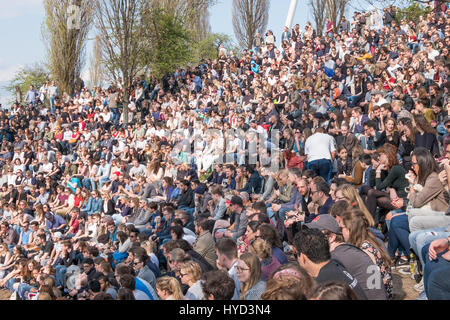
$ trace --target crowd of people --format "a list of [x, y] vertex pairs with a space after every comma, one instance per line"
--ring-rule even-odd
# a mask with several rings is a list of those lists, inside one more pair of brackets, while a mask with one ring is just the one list
[[130, 92], [124, 92], [120, 80], [107, 88], [78, 86], [73, 96], [60, 91], [55, 81], [30, 88], [23, 100], [19, 93], [10, 111], [0, 110], [0, 215], [0, 287], [11, 292], [11, 299], [36, 300], [72, 299], [111, 300], [324, 300], [351, 299], [388, 300], [395, 299], [394, 270], [415, 279], [419, 299], [450, 299], [450, 227], [449, 202], [450, 170], [449, 47], [450, 39], [449, 10], [440, 5], [417, 21], [396, 20], [396, 8], [355, 13], [349, 22], [344, 17], [335, 31], [328, 20], [324, 35], [319, 37], [309, 22], [303, 27], [285, 28], [278, 48], [272, 31], [256, 38], [254, 48], [238, 55], [221, 47], [218, 59], [169, 74], [162, 79], [136, 78]]

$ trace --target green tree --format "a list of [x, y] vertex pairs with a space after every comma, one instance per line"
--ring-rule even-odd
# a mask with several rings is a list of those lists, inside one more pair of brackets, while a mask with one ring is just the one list
[[205, 39], [208, 35], [210, 31], [209, 14], [209, 9], [218, 2], [215, 0], [149, 0], [148, 4], [150, 7], [155, 8], [164, 9], [166, 13], [178, 18], [182, 18], [186, 22], [184, 27], [193, 31], [193, 38], [197, 41]]
[[421, 15], [425, 17], [427, 15], [433, 10], [432, 8], [425, 6], [422, 3], [414, 1], [411, 1], [410, 5], [406, 7], [398, 9], [395, 19], [398, 24], [400, 23], [403, 18], [407, 21], [419, 21], [419, 18]]
[[185, 28], [185, 22], [181, 17], [177, 17], [160, 8], [152, 8], [146, 15], [144, 20], [146, 24], [146, 29], [148, 33], [147, 39], [150, 44], [145, 51], [143, 60], [150, 68], [152, 74], [160, 78], [169, 72], [173, 72], [179, 67], [185, 67], [193, 58], [193, 34], [191, 30]]
[[17, 91], [16, 89], [18, 86], [23, 97], [29, 89], [30, 85], [34, 86], [36, 90], [39, 90], [40, 86], [50, 80], [50, 74], [48, 70], [44, 65], [40, 63], [36, 63], [36, 64], [23, 67], [16, 72], [13, 78], [4, 88], [6, 90], [14, 97], [14, 101], [10, 101], [13, 103], [17, 101], [16, 95]]
[[204, 60], [209, 59], [213, 60], [218, 58], [219, 49], [221, 45], [228, 51], [232, 50], [236, 50], [236, 46], [232, 41], [230, 36], [225, 34], [217, 33], [210, 33], [205, 38], [194, 45], [195, 54], [192, 63], [199, 63]]

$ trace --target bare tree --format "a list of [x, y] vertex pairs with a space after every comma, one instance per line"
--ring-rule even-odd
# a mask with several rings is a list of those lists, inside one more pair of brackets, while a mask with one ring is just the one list
[[85, 49], [87, 38], [93, 19], [93, 10], [91, 5], [88, 1], [76, 0], [44, 0], [45, 18], [42, 28], [42, 33], [44, 41], [47, 47], [48, 65], [53, 79], [57, 82], [61, 92], [66, 92], [71, 95], [73, 93], [77, 79], [79, 79], [84, 62]]
[[90, 83], [91, 87], [96, 86], [101, 86], [105, 76], [103, 64], [102, 59], [102, 55], [101, 38], [97, 35], [94, 41], [92, 52], [90, 59], [90, 69], [89, 67]]
[[338, 28], [340, 22], [345, 13], [346, 8], [350, 1], [351, 0], [327, 0], [327, 16], [333, 23], [333, 30], [336, 32]]
[[233, 0], [233, 27], [235, 35], [240, 46], [243, 48], [252, 49], [256, 34], [257, 33], [262, 34], [266, 29], [268, 21], [268, 13], [270, 5], [270, 0]]
[[140, 69], [140, 60], [145, 44], [142, 38], [142, 28], [140, 28], [140, 19], [142, 11], [146, 4], [146, 0], [96, 0], [94, 4], [96, 23], [101, 41], [102, 53], [102, 59], [105, 67], [116, 82], [122, 77], [123, 95], [123, 122], [128, 124], [128, 108], [130, 89], [133, 80]]
[[327, 8], [327, 0], [310, 0], [309, 2], [311, 9], [312, 7], [312, 12], [316, 27], [316, 30], [317, 36], [321, 36], [323, 32], [325, 25], [326, 14]]

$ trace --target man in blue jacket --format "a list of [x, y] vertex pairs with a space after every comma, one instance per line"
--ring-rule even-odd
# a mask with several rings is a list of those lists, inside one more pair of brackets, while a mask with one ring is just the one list
[[91, 196], [86, 204], [86, 205], [81, 208], [81, 212], [86, 213], [89, 215], [100, 212], [102, 211], [103, 201], [104, 200], [99, 197], [98, 191], [92, 191]]
[[240, 192], [246, 192], [250, 195], [254, 193], [254, 194], [258, 194], [261, 193], [261, 180], [262, 180], [258, 173], [251, 165], [247, 165], [245, 169], [246, 173], [249, 178], [243, 189], [237, 190]]

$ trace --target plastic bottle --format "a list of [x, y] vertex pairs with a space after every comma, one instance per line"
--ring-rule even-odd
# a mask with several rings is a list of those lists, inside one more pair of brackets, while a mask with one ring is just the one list
[[416, 266], [415, 265], [415, 257], [413, 253], [411, 253], [410, 258], [410, 273], [413, 274], [415, 273]]

